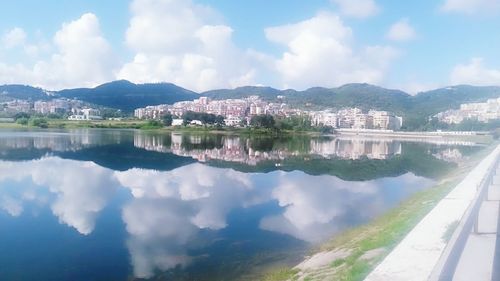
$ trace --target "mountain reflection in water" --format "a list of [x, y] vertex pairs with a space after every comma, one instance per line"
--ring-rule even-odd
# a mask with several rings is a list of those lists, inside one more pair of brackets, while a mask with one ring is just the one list
[[[0, 210], [0, 225], [4, 226], [0, 238], [0, 280], [126, 280], [132, 278], [153, 278], [160, 280], [250, 280], [253, 272], [277, 263], [293, 264], [298, 261], [311, 245], [322, 242], [344, 229], [368, 222], [416, 192], [431, 186], [438, 175], [454, 168], [456, 164], [436, 157], [442, 150], [457, 149], [463, 157], [480, 148], [470, 143], [434, 144], [378, 139], [343, 139], [300, 137], [275, 139], [214, 135], [153, 134], [136, 131], [76, 130], [44, 132], [0, 131]], [[41, 260], [33, 267], [29, 260]]]

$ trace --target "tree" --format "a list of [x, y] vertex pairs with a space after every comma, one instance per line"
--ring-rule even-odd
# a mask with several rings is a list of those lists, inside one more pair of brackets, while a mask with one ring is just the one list
[[164, 125], [167, 126], [171, 126], [173, 122], [173, 116], [169, 113], [165, 115], [164, 115], [162, 119]]
[[274, 128], [275, 124], [275, 121], [273, 116], [269, 115], [256, 115], [251, 118], [250, 125], [255, 127], [262, 128], [270, 129]]
[[206, 113], [202, 113], [189, 111], [183, 114], [183, 121], [184, 125], [186, 125], [190, 123], [190, 122], [194, 120], [198, 120], [202, 122], [202, 123], [206, 125], [209, 124], [213, 125], [214, 124], [222, 126], [224, 123], [224, 117], [219, 115], [212, 114]]
[[17, 121], [17, 120], [22, 118], [27, 119], [29, 119], [31, 117], [30, 114], [23, 112], [18, 112], [20, 113], [16, 113], [13, 118]]
[[16, 121], [17, 124], [24, 125], [28, 125], [29, 119], [27, 118], [21, 117], [23, 118], [18, 118]]
[[48, 128], [48, 123], [46, 119], [44, 118], [32, 118], [34, 119], [30, 119], [30, 125], [36, 127], [44, 128]]

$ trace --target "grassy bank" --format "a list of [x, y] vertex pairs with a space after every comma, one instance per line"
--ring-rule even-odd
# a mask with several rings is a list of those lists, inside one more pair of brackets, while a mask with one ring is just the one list
[[148, 124], [146, 121], [134, 120], [122, 120], [118, 121], [114, 120], [107, 120], [85, 121], [71, 121], [63, 119], [43, 119], [44, 121], [41, 126], [35, 126], [28, 123], [24, 125], [16, 123], [0, 123], [0, 128], [13, 128], [17, 129], [28, 128], [33, 128], [42, 129], [46, 128], [55, 129], [55, 128], [62, 129], [89, 128], [99, 128], [122, 129], [140, 129]]
[[71, 121], [63, 119], [45, 119], [42, 126], [35, 126], [28, 124], [23, 125], [16, 123], [0, 123], [0, 128], [14, 129], [31, 128], [44, 129], [42, 128], [57, 129], [95, 128], [116, 129], [138, 129], [159, 132], [197, 133], [202, 134], [208, 133], [225, 134], [229, 135], [233, 134], [244, 135], [263, 135], [270, 136], [298, 134], [303, 135], [319, 135], [319, 132], [311, 131], [304, 131], [284, 130], [278, 131], [269, 129], [257, 128], [242, 128], [205, 126], [187, 126], [165, 127], [160, 124], [143, 120], [106, 120], [84, 121]]
[[344, 232], [316, 248], [312, 253], [329, 252], [348, 253], [336, 259], [329, 261], [329, 266], [302, 271], [289, 268], [278, 268], [265, 274], [263, 280], [268, 281], [301, 280], [347, 280], [352, 281], [364, 279], [378, 263], [382, 261], [385, 257], [414, 227], [444, 197], [494, 148], [494, 145], [473, 155], [466, 161], [462, 162], [457, 169], [447, 175], [435, 186], [420, 192], [403, 202], [397, 207], [368, 224]]

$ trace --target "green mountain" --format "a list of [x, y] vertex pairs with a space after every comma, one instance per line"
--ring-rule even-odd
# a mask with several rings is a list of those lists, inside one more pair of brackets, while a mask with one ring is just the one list
[[266, 100], [271, 100], [276, 99], [278, 95], [282, 95], [282, 91], [269, 87], [247, 86], [243, 87], [239, 87], [234, 89], [225, 89], [213, 90], [201, 93], [202, 96], [206, 96], [212, 99], [220, 100], [223, 99], [230, 99], [245, 98], [254, 95], [256, 95]]
[[137, 108], [150, 105], [167, 104], [171, 104], [180, 101], [191, 100], [200, 96], [196, 93], [177, 86], [170, 83], [161, 83], [135, 84], [125, 80], [121, 80], [104, 84], [94, 88], [86, 88], [63, 90], [56, 93], [56, 96], [74, 99], [78, 99], [90, 103], [123, 110], [123, 111], [130, 112]]
[[45, 91], [43, 89], [25, 85], [0, 85], [0, 97], [9, 99], [32, 100], [45, 100], [50, 99], [53, 93]]
[[95, 88], [89, 88], [69, 89], [56, 92], [48, 92], [43, 89], [20, 85], [8, 85], [0, 86], [0, 101], [9, 98], [28, 100], [44, 100], [59, 97], [78, 99], [89, 103], [112, 108], [120, 109], [126, 112], [132, 112], [135, 108], [161, 104], [172, 104], [179, 101], [193, 100], [201, 96], [205, 96], [217, 100], [223, 99], [240, 98], [256, 95], [267, 101], [283, 101], [291, 106], [306, 109], [357, 107], [366, 110], [370, 109], [385, 110], [404, 116], [406, 129], [418, 129], [428, 122], [428, 117], [445, 110], [459, 108], [460, 104], [472, 102], [482, 102], [490, 98], [500, 97], [500, 87], [482, 87], [463, 85], [437, 89], [412, 96], [402, 91], [384, 88], [368, 84], [354, 83], [335, 88], [328, 88], [316, 87], [301, 91], [291, 90], [280, 90], [268, 87], [249, 86], [232, 89], [226, 89], [214, 90], [198, 94], [170, 83], [135, 84], [124, 80], [120, 80], [101, 85]]
[[288, 90], [281, 91], [276, 89], [265, 87], [247, 87], [237, 88], [233, 90], [216, 90], [202, 93], [202, 95], [215, 99], [238, 98], [247, 97], [253, 95], [259, 95], [264, 99], [270, 101], [277, 100], [278, 96], [283, 96], [285, 102], [293, 106], [304, 108], [322, 108], [331, 107], [335, 108], [352, 107], [359, 107], [363, 109], [383, 109], [401, 113], [405, 112], [411, 105], [411, 96], [404, 92], [397, 90], [391, 90], [368, 84], [347, 84], [337, 88], [328, 88], [316, 87], [308, 89], [304, 91]]
[[437, 89], [412, 96], [402, 91], [389, 89], [367, 84], [354, 83], [335, 88], [325, 88], [317, 87], [308, 89], [304, 91], [286, 90], [282, 91], [271, 88], [259, 87], [245, 87], [232, 90], [218, 90], [202, 93], [202, 95], [215, 99], [236, 98], [246, 97], [252, 95], [258, 95], [269, 101], [278, 101], [277, 96], [284, 96], [284, 102], [294, 107], [309, 109], [356, 107], [366, 110], [370, 109], [385, 110], [393, 112], [404, 117], [406, 129], [418, 129], [428, 122], [428, 118], [442, 111], [459, 108], [460, 104], [472, 102], [483, 102], [490, 98], [500, 97], [500, 87], [482, 87], [463, 85]]
[[413, 109], [419, 113], [427, 115], [455, 108], [459, 108], [461, 103], [480, 102], [492, 98], [496, 98], [500, 97], [500, 87], [490, 86], [481, 86], [460, 85], [456, 86], [438, 89], [420, 93], [412, 98], [413, 105]]

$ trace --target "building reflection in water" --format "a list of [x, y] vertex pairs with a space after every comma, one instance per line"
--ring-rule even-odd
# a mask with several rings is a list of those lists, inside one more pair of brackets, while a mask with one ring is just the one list
[[254, 146], [251, 139], [235, 136], [224, 136], [219, 139], [219, 145], [216, 147], [209, 147], [197, 146], [203, 143], [202, 136], [185, 136], [177, 134], [172, 134], [171, 136], [143, 134], [134, 134], [134, 146], [152, 151], [168, 153], [172, 153], [181, 156], [188, 156], [203, 162], [211, 160], [218, 160], [242, 163], [250, 165], [255, 165], [261, 161], [270, 160], [281, 160], [285, 158], [300, 155], [316, 155], [328, 158], [352, 159], [353, 160], [360, 159], [365, 157], [369, 159], [387, 159], [393, 156], [401, 154], [402, 150], [401, 142], [396, 140], [386, 139], [377, 139], [379, 140], [355, 138], [354, 139], [332, 138], [307, 138], [307, 150], [301, 149], [273, 147], [267, 151], [259, 150], [258, 145]]
[[[0, 209], [14, 219], [23, 219], [48, 208], [51, 216], [57, 217], [58, 222], [87, 237], [112, 221], [120, 221], [125, 230], [106, 228], [113, 233], [112, 237], [124, 242], [135, 278], [152, 278], [156, 272], [179, 267], [187, 267], [204, 262], [225, 258], [210, 247], [215, 245], [228, 252], [235, 252], [243, 245], [249, 245], [247, 249], [258, 249], [263, 241], [272, 241], [275, 249], [266, 244], [266, 253], [253, 253], [258, 256], [289, 248], [281, 242], [297, 243], [318, 243], [347, 228], [367, 222], [400, 202], [411, 194], [432, 185], [433, 180], [407, 172], [396, 176], [377, 177], [370, 180], [346, 180], [326, 174], [310, 175], [301, 171], [277, 171], [266, 173], [248, 173], [196, 163], [191, 163], [166, 171], [134, 168], [121, 171], [106, 168], [90, 161], [75, 161], [48, 155], [40, 159], [31, 161], [0, 161]], [[300, 138], [284, 140], [263, 138], [257, 139], [234, 136], [150, 134], [136, 131], [106, 131], [78, 130], [71, 133], [57, 132], [39, 134], [21, 133], [8, 136], [0, 134], [0, 146], [2, 153], [12, 149], [46, 149], [54, 151], [76, 150], [99, 145], [121, 144], [146, 150], [192, 157], [201, 161], [219, 160], [255, 165], [261, 161], [284, 159], [288, 157], [314, 155], [326, 158], [359, 159], [386, 159], [402, 154], [404, 147], [401, 140], [356, 138]], [[107, 217], [102, 216], [116, 197], [125, 198], [115, 210], [118, 214]], [[231, 256], [225, 262], [235, 268], [235, 262], [247, 263], [242, 257]], [[454, 157], [459, 153], [443, 146], [443, 157]], [[238, 226], [230, 216], [238, 211]], [[233, 227], [244, 231], [225, 231]], [[260, 236], [262, 241], [251, 239]]]

